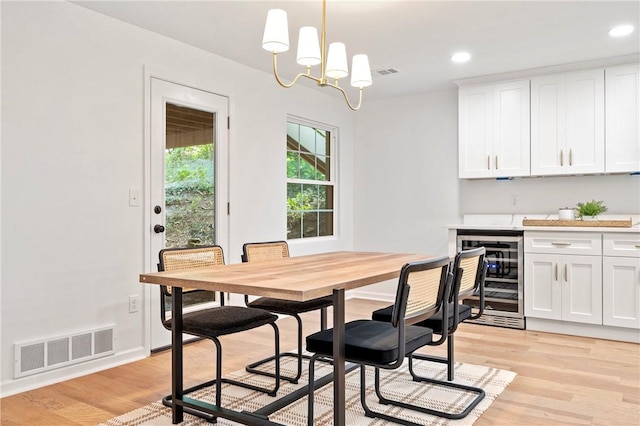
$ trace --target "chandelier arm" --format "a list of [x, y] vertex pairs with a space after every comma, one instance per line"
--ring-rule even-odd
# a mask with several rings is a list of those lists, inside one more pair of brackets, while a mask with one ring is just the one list
[[278, 73], [277, 68], [277, 54], [275, 51], [273, 54], [273, 70], [275, 78], [279, 85], [285, 88], [290, 88], [295, 85], [300, 77], [305, 77], [320, 83], [320, 79], [312, 76], [307, 73], [300, 73], [288, 84], [282, 81]]
[[341, 87], [340, 87], [336, 84], [327, 83], [327, 86], [334, 88], [340, 91], [342, 94], [348, 106], [351, 110], [356, 111], [361, 107], [362, 101], [363, 87], [359, 88], [359, 97], [358, 104], [355, 106], [352, 105], [348, 98], [348, 96], [345, 90]]

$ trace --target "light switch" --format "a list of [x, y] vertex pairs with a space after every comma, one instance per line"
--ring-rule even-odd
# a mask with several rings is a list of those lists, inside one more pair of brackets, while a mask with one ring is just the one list
[[137, 207], [140, 206], [140, 192], [139, 188], [135, 188], [133, 187], [129, 189], [129, 206], [133, 207]]

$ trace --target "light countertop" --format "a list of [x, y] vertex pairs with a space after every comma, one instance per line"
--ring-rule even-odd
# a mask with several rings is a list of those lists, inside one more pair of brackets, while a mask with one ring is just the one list
[[528, 215], [516, 214], [466, 214], [463, 218], [462, 224], [458, 224], [444, 225], [448, 229], [471, 230], [497, 230], [543, 231], [566, 232], [595, 232], [626, 233], [636, 233], [640, 232], [640, 215], [602, 215], [600, 219], [607, 220], [626, 220], [631, 218], [632, 224], [631, 228], [613, 227], [570, 227], [548, 226], [522, 226], [522, 219], [558, 219], [558, 214], [532, 214]]

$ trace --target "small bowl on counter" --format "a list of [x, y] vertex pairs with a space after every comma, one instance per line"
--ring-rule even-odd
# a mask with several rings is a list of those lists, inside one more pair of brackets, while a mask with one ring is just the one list
[[564, 208], [560, 208], [558, 211], [558, 219], [561, 220], [575, 220], [575, 209], [566, 207]]

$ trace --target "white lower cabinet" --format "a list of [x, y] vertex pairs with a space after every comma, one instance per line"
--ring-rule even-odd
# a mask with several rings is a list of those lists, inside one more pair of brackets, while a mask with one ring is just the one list
[[538, 318], [592, 324], [602, 324], [602, 237], [600, 233], [562, 232], [525, 232], [524, 242], [525, 280], [525, 317]]
[[594, 324], [602, 324], [602, 269], [600, 256], [562, 255], [555, 254], [527, 253], [525, 257], [525, 316], [530, 317]]
[[640, 329], [640, 234], [603, 234], [603, 325]]
[[[585, 335], [634, 341], [638, 341], [637, 331], [640, 327], [640, 233], [545, 231], [526, 231], [524, 235], [524, 289], [525, 317], [529, 320], [547, 321], [546, 331], [587, 333]], [[588, 329], [577, 327], [580, 325], [592, 327]]]

